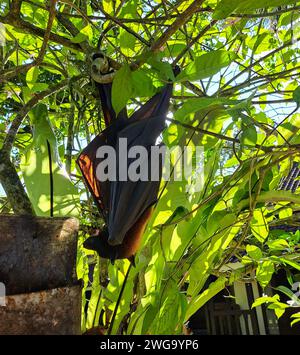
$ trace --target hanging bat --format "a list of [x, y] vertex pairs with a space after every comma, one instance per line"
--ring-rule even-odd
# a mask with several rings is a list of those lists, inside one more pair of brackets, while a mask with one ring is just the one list
[[[172, 91], [172, 83], [168, 83], [165, 87], [128, 118], [126, 108], [116, 115], [111, 103], [111, 83], [98, 84], [104, 118], [107, 128], [98, 135], [81, 153], [77, 161], [89, 190], [93, 197], [104, 219], [106, 227], [96, 235], [89, 237], [84, 243], [85, 248], [97, 251], [100, 256], [110, 259], [112, 263], [117, 259], [128, 258], [134, 265], [134, 256], [139, 247], [147, 223], [151, 216], [153, 206], [156, 202], [160, 184], [162, 165], [159, 163], [159, 179], [155, 181], [129, 181], [121, 181], [117, 177], [116, 181], [98, 181], [96, 174], [97, 167], [104, 159], [97, 156], [97, 151], [100, 147], [109, 146], [115, 149], [117, 157], [120, 149], [120, 138], [126, 138], [128, 143], [128, 150], [135, 146], [143, 146], [148, 152], [148, 166], [151, 170], [150, 154], [151, 146], [154, 146], [158, 137], [161, 133], [165, 126], [165, 120]], [[130, 158], [127, 163], [127, 169], [131, 162]]]

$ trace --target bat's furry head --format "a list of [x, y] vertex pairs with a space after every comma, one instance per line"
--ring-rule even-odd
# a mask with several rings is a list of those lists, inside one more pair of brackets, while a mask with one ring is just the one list
[[114, 260], [118, 258], [118, 251], [117, 247], [115, 247], [111, 246], [108, 242], [108, 233], [107, 229], [102, 230], [98, 235], [92, 236], [86, 239], [83, 244], [84, 248], [96, 251], [99, 255], [101, 257], [109, 259], [113, 262]]
[[91, 76], [93, 80], [97, 83], [101, 83], [103, 84], [112, 82], [114, 74], [114, 70], [110, 70], [110, 65], [108, 59], [104, 54], [100, 53], [97, 53], [92, 56], [91, 72]]
[[[104, 230], [98, 233], [98, 235], [92, 236], [86, 239], [83, 244], [84, 248], [96, 251], [100, 257], [108, 259], [114, 264], [114, 261], [122, 256], [121, 254], [120, 256], [120, 247], [119, 245], [113, 246], [108, 243], [108, 231], [109, 230], [105, 229]], [[128, 257], [128, 259], [134, 267], [135, 265], [135, 258], [133, 254], [132, 256]]]

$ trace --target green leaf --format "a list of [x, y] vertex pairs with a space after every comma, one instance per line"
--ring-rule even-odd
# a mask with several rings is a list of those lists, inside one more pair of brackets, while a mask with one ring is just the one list
[[[283, 209], [279, 211], [279, 219], [282, 219], [290, 217], [293, 215], [293, 209], [288, 207], [288, 208]], [[296, 178], [295, 181], [297, 180]]]
[[299, 107], [300, 103], [300, 87], [299, 87], [295, 89], [293, 93], [293, 99], [297, 104]]
[[80, 43], [86, 40], [91, 40], [93, 36], [93, 34], [92, 29], [90, 25], [88, 25], [82, 29], [76, 36], [71, 39], [72, 42], [75, 43]]
[[39, 74], [39, 70], [37, 66], [33, 66], [35, 67], [30, 68], [27, 73], [26, 76], [26, 80], [27, 86], [31, 89], [33, 88], [37, 80]]
[[185, 322], [186, 321], [199, 309], [208, 301], [222, 290], [223, 290], [226, 284], [227, 279], [224, 277], [219, 277], [218, 279], [210, 284], [208, 288], [195, 298], [194, 301], [189, 304], [188, 307], [185, 318]]
[[20, 166], [25, 184], [27, 192], [37, 215], [42, 216], [50, 216], [50, 179], [49, 156], [47, 141], [49, 142], [52, 161], [54, 195], [54, 216], [79, 216], [79, 201], [78, 190], [72, 183], [64, 170], [61, 168], [58, 154], [56, 138], [49, 120], [47, 108], [44, 104], [39, 104], [31, 111], [30, 115], [34, 133], [32, 144], [26, 149], [25, 153], [22, 157]]
[[237, 1], [225, 0], [223, 0], [219, 2], [213, 14], [213, 19], [218, 20], [223, 19], [230, 15], [231, 14], [238, 8], [239, 2]]
[[111, 14], [113, 11], [113, 7], [114, 1], [110, 0], [103, 0], [102, 3], [104, 11], [108, 13], [109, 14]]
[[99, 323], [99, 320], [100, 312], [102, 308], [104, 303], [104, 299], [101, 295], [102, 289], [101, 291], [101, 286], [99, 281], [100, 279], [100, 266], [98, 261], [94, 269], [93, 276], [92, 280], [93, 280], [91, 288], [91, 295], [88, 304], [88, 306], [86, 324], [87, 329], [93, 328], [95, 325]]
[[31, 93], [32, 91], [33, 93], [46, 90], [48, 88], [48, 84], [44, 83], [35, 83], [31, 89]]
[[288, 242], [284, 239], [278, 239], [271, 241], [267, 242], [267, 244], [270, 250], [284, 250], [289, 248], [289, 246]]
[[256, 272], [256, 277], [262, 288], [265, 288], [269, 283], [275, 270], [273, 262], [271, 261], [266, 260], [259, 264], [257, 269]]
[[223, 68], [228, 66], [237, 56], [237, 54], [233, 52], [221, 50], [212, 51], [195, 58], [193, 63], [192, 63], [185, 69], [176, 77], [176, 81], [182, 81], [191, 80], [191, 81], [204, 79], [212, 76], [216, 74]]
[[254, 145], [256, 144], [257, 140], [257, 133], [256, 129], [254, 125], [250, 126], [247, 126], [243, 131], [241, 137], [241, 143], [249, 146]]
[[278, 319], [285, 313], [285, 309], [289, 307], [287, 304], [280, 302], [274, 302], [274, 303], [269, 305], [268, 308], [274, 310], [276, 315]]
[[125, 106], [128, 100], [132, 97], [133, 91], [132, 73], [128, 64], [124, 64], [121, 69], [117, 71], [113, 81], [112, 88], [112, 104], [114, 109], [117, 115]]
[[264, 216], [262, 210], [255, 210], [253, 214], [253, 218], [250, 225], [251, 227], [251, 231], [258, 241], [263, 242], [267, 237], [269, 233], [269, 228]]
[[122, 4], [122, 8], [120, 14], [120, 18], [136, 18], [137, 14], [138, 4], [137, 0], [129, 0], [123, 3]]
[[181, 299], [177, 284], [170, 282], [169, 287], [165, 291], [163, 295], [164, 296], [161, 302], [160, 310], [157, 313], [152, 326], [150, 329], [150, 333], [155, 334], [168, 335], [174, 332], [174, 325], [178, 324], [180, 314], [181, 304]]
[[261, 259], [263, 257], [261, 249], [254, 245], [247, 245], [246, 248], [247, 254], [253, 259], [257, 261]]
[[[287, 264], [300, 271], [300, 265], [299, 263], [292, 260], [288, 259], [288, 257], [278, 257], [277, 259], [282, 263], [285, 265], [286, 264]], [[273, 256], [272, 257], [273, 259]]]
[[230, 103], [230, 100], [224, 99], [213, 98], [207, 97], [202, 97], [204, 98], [199, 98], [187, 99], [184, 103], [180, 109], [175, 112], [175, 119], [182, 121], [189, 114], [195, 113], [196, 112], [207, 107], [215, 105], [219, 105], [223, 104]]
[[155, 88], [150, 77], [146, 74], [144, 70], [140, 69], [140, 70], [135, 71], [131, 74], [133, 90], [133, 97], [150, 97], [154, 94], [155, 90]]
[[297, 323], [300, 322], [300, 312], [296, 313], [292, 315], [291, 314], [291, 318], [296, 318], [291, 322], [291, 326], [292, 326]]
[[[125, 273], [126, 275], [129, 265], [128, 260], [120, 260], [117, 266], [110, 264], [108, 268], [109, 272], [108, 275], [110, 282], [105, 290], [104, 298], [114, 299], [113, 309], [115, 307], [118, 296], [119, 296], [120, 288], [124, 283]], [[136, 271], [132, 268], [128, 276], [122, 295], [122, 300], [119, 305], [113, 325], [111, 334], [113, 335], [117, 334], [120, 324], [124, 317], [128, 314], [130, 310], [131, 302], [133, 295], [134, 286], [133, 282], [136, 275]], [[107, 289], [109, 289], [110, 293], [106, 293]]]
[[291, 290], [288, 288], [284, 286], [279, 286], [275, 288], [277, 290], [281, 292], [287, 296], [297, 304], [300, 305], [300, 301], [296, 294]]
[[136, 38], [131, 34], [124, 30], [122, 30], [121, 29], [119, 38], [120, 40], [120, 47], [123, 49], [129, 49], [134, 50], [136, 41]]
[[253, 304], [252, 304], [251, 308], [253, 308], [263, 305], [261, 304], [277, 302], [279, 299], [279, 295], [277, 294], [271, 297], [267, 296], [265, 296], [257, 298]]
[[70, 40], [74, 43], [80, 43], [86, 40], [87, 40], [87, 36], [81, 33], [78, 33], [78, 34]]
[[168, 80], [175, 80], [174, 72], [170, 63], [164, 62], [159, 59], [155, 57], [152, 57], [148, 59], [147, 63], [149, 63], [153, 69], [157, 72], [158, 72], [160, 79], [165, 81]]

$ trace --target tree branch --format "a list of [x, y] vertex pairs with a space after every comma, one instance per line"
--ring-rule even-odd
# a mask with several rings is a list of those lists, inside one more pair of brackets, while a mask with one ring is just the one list
[[252, 63], [245, 68], [232, 78], [226, 83], [224, 85], [219, 91], [221, 92], [223, 89], [229, 85], [239, 77], [248, 71], [256, 65], [273, 55], [279, 52], [283, 49], [299, 41], [300, 41], [300, 37], [299, 37], [294, 40], [290, 40], [283, 44], [283, 45], [268, 53], [264, 56], [260, 58], [256, 61]]
[[11, 162], [10, 157], [5, 151], [0, 150], [0, 181], [3, 188], [7, 196], [7, 199], [13, 210], [17, 214], [34, 215], [35, 213], [31, 203], [25, 190], [21, 182], [17, 172], [13, 163]]
[[190, 6], [179, 16], [176, 19], [173, 23], [163, 34], [158, 40], [151, 45], [151, 49], [150, 49], [152, 53], [158, 52], [175, 32], [187, 22], [190, 18], [199, 8], [204, 2], [204, 0], [197, 0], [193, 2], [192, 2]]
[[20, 73], [28, 70], [33, 67], [36, 66], [40, 65], [43, 59], [46, 52], [47, 45], [49, 40], [53, 23], [56, 13], [55, 7], [57, 0], [51, 0], [49, 11], [49, 15], [48, 22], [42, 45], [39, 53], [37, 58], [31, 63], [15, 67], [15, 68], [0, 72], [0, 83], [1, 83], [16, 76]]
[[[35, 26], [24, 20], [9, 13], [6, 17], [0, 16], [0, 22], [6, 24], [13, 26], [18, 29], [23, 31], [23, 32], [43, 38], [44, 38], [46, 32], [45, 30]], [[65, 37], [56, 34], [51, 32], [49, 36], [50, 41], [60, 44], [72, 49], [83, 52], [82, 48], [77, 44], [72, 42], [68, 39]]]
[[150, 48], [145, 49], [138, 60], [134, 63], [133, 63], [132, 67], [136, 69], [137, 68], [144, 64], [148, 57], [157, 52], [161, 50], [162, 48], [175, 32], [187, 22], [199, 8], [204, 2], [204, 0], [196, 0], [179, 16], [176, 19], [170, 27], [153, 43]]
[[[14, 119], [9, 129], [4, 141], [1, 151], [10, 154], [15, 138], [21, 124], [22, 124], [23, 120], [32, 109], [42, 100], [56, 92], [61, 90], [66, 87], [70, 80], [71, 79], [65, 79], [56, 85], [51, 87], [46, 90], [36, 94], [24, 105]], [[76, 77], [71, 80], [77, 80], [81, 77]]]
[[140, 42], [144, 44], [148, 47], [150, 47], [150, 43], [142, 37], [137, 33], [127, 26], [120, 21], [116, 18], [110, 15], [106, 12], [105, 11], [101, 5], [99, 5], [100, 10], [106, 17], [108, 19], [115, 23], [139, 40]]
[[199, 34], [190, 41], [182, 52], [178, 54], [176, 58], [174, 59], [173, 64], [174, 65], [185, 55], [187, 51], [189, 51], [192, 46], [196, 43], [197, 43], [199, 39], [205, 35], [205, 33], [211, 29], [211, 27], [213, 27], [217, 21], [218, 20], [213, 20], [212, 22], [201, 30]]
[[[54, 93], [64, 88], [71, 81], [67, 79], [52, 87], [35, 95], [27, 104], [23, 106], [13, 121], [6, 136], [2, 147], [0, 151], [0, 181], [7, 196], [7, 198], [14, 212], [18, 214], [28, 214], [33, 215], [35, 213], [24, 187], [21, 182], [15, 167], [10, 158], [11, 151], [15, 140], [16, 135], [23, 120], [32, 108], [38, 104], [41, 100]], [[70, 79], [73, 80], [77, 80], [81, 76]]]

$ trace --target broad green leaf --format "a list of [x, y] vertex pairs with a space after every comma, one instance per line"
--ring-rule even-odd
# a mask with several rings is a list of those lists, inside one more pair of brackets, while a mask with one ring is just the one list
[[263, 257], [261, 249], [254, 245], [247, 245], [246, 248], [247, 254], [253, 259], [257, 261], [261, 259]]
[[255, 126], [253, 125], [254, 126], [249, 126], [244, 129], [241, 136], [241, 143], [248, 146], [255, 145], [257, 142], [257, 132]]
[[[138, 1], [136, 0], [129, 0], [124, 3], [122, 3], [122, 8], [120, 13], [120, 17], [123, 18], [136, 18], [137, 14], [138, 6]], [[119, 0], [118, 0], [119, 2], [121, 1]]]
[[295, 291], [293, 291], [288, 288], [284, 286], [279, 286], [275, 288], [277, 290], [281, 292], [287, 296], [297, 304], [300, 305], [300, 300], [295, 293]]
[[[159, 312], [158, 311], [155, 319], [154, 319], [152, 327], [150, 329], [151, 334], [159, 334], [166, 335], [174, 333], [174, 326], [178, 323], [180, 315], [181, 305], [181, 299], [178, 287], [175, 282], [170, 282], [169, 287], [165, 291], [163, 295], [164, 299], [162, 301]], [[181, 332], [181, 326], [180, 329]]]
[[79, 201], [78, 190], [72, 183], [66, 173], [61, 167], [58, 155], [56, 138], [48, 118], [47, 106], [39, 103], [31, 112], [32, 123], [34, 131], [33, 142], [24, 153], [25, 153], [21, 160], [21, 169], [27, 192], [35, 210], [37, 215], [42, 216], [50, 216], [50, 181], [49, 152], [47, 142], [48, 140], [50, 147], [50, 152], [52, 160], [54, 209], [54, 216], [79, 216]]
[[46, 83], [41, 83], [37, 82], [39, 74], [39, 68], [36, 66], [33, 67], [28, 70], [28, 71], [26, 75], [26, 79], [27, 85], [30, 90], [31, 93], [33, 93], [45, 90], [48, 88], [48, 84]]
[[184, 103], [180, 109], [175, 112], [175, 119], [182, 121], [189, 114], [195, 113], [196, 112], [207, 107], [215, 105], [220, 105], [228, 103], [229, 105], [230, 101], [229, 100], [223, 99], [205, 97], [203, 98], [199, 98], [187, 99]]
[[110, 0], [103, 0], [102, 3], [104, 11], [108, 13], [108, 14], [112, 14], [113, 13], [113, 9], [114, 1]]
[[72, 42], [75, 43], [80, 43], [86, 40], [91, 40], [93, 36], [93, 34], [92, 29], [90, 25], [88, 25], [82, 29], [76, 36], [71, 39]]
[[[154, 310], [150, 304], [149, 306], [144, 308], [142, 307], [137, 308], [137, 309], [131, 316], [130, 321], [127, 332], [128, 335], [139, 335], [143, 334], [143, 325], [145, 324], [145, 320], [147, 312], [151, 312], [153, 315]], [[146, 329], [148, 329], [149, 325], [148, 326], [147, 324]]]
[[286, 208], [281, 210], [280, 209], [279, 215], [279, 219], [282, 219], [290, 217], [293, 215], [293, 209], [291, 208]]
[[198, 296], [197, 296], [193, 302], [188, 305], [188, 308], [185, 317], [185, 321], [186, 321], [199, 309], [208, 301], [222, 290], [223, 290], [226, 284], [227, 279], [224, 277], [219, 277], [218, 279], [209, 285], [209, 287]]
[[89, 38], [84, 34], [82, 33], [78, 33], [78, 34], [70, 40], [74, 43], [80, 43], [85, 41]]
[[253, 214], [253, 218], [250, 225], [251, 227], [251, 231], [258, 241], [263, 242], [267, 237], [269, 233], [269, 228], [264, 216], [262, 210], [255, 210]]
[[298, 19], [300, 15], [297, 11], [292, 11], [285, 13], [283, 13], [280, 17], [279, 22], [278, 20], [278, 25], [279, 27], [283, 26], [287, 26], [291, 24], [296, 24]]
[[300, 87], [298, 87], [298, 89], [297, 87], [293, 93], [293, 99], [297, 104], [299, 107], [300, 103]]
[[175, 78], [171, 64], [167, 62], [164, 62], [155, 57], [150, 57], [152, 58], [148, 59], [147, 63], [149, 63], [154, 70], [159, 74], [159, 78], [163, 81], [170, 80], [175, 80]]
[[[215, 213], [211, 215], [207, 223], [207, 229], [199, 229], [195, 245], [200, 244], [200, 249], [198, 249], [200, 253], [199, 257], [196, 257], [190, 269], [190, 283], [186, 294], [193, 296], [192, 300], [197, 297], [205, 282], [209, 275], [210, 271], [217, 262], [223, 251], [227, 248], [229, 244], [241, 228], [241, 225], [234, 225], [236, 219], [236, 215], [224, 212], [222, 218], [218, 218], [218, 214]], [[217, 219], [217, 223], [214, 224], [214, 219]]]
[[267, 244], [271, 251], [272, 250], [285, 250], [289, 248], [289, 246], [288, 242], [284, 239], [277, 239], [275, 240], [274, 240], [267, 242]]
[[263, 305], [261, 304], [270, 303], [278, 302], [279, 300], [279, 295], [277, 294], [271, 297], [267, 296], [265, 296], [257, 298], [253, 304], [252, 304], [251, 308], [253, 308]]
[[275, 310], [274, 311], [278, 319], [285, 313], [285, 309], [289, 307], [287, 304], [280, 302], [274, 302], [268, 306], [268, 310], [269, 309]]
[[286, 257], [282, 256], [284, 257], [279, 257], [277, 258], [278, 260], [279, 261], [285, 265], [286, 264], [291, 266], [297, 270], [299, 270], [300, 272], [300, 263], [296, 261], [290, 260], [287, 255]]
[[269, 284], [269, 283], [275, 270], [273, 262], [268, 260], [266, 261], [260, 262], [256, 271], [256, 276], [257, 280], [263, 289], [264, 288]]
[[[131, 302], [133, 293], [134, 285], [134, 279], [136, 275], [136, 270], [133, 268], [131, 268], [126, 282], [124, 288], [122, 295], [122, 300], [119, 305], [113, 325], [111, 334], [113, 335], [118, 334], [118, 330], [121, 322], [130, 310]], [[104, 299], [108, 296], [111, 300], [113, 295], [115, 302], [119, 296], [120, 289], [123, 285], [130, 263], [126, 260], [123, 260], [118, 263], [118, 269], [113, 265], [109, 265], [109, 277], [111, 278], [110, 283], [107, 287], [113, 286], [114, 291], [110, 294], [105, 294]], [[112, 279], [116, 276], [117, 285], [113, 283]], [[114, 311], [116, 303], [112, 305]]]
[[140, 70], [135, 71], [131, 74], [133, 90], [133, 97], [150, 97], [154, 94], [155, 90], [155, 87], [154, 87], [151, 79], [146, 73], [144, 70], [140, 69]]
[[132, 34], [127, 32], [126, 30], [122, 30], [121, 32], [120, 30], [120, 38], [119, 36], [120, 41], [120, 45], [122, 49], [129, 49], [134, 50], [135, 45], [136, 41], [136, 39]]
[[129, 65], [124, 64], [120, 70], [118, 70], [114, 78], [112, 88], [112, 104], [114, 109], [117, 114], [125, 107], [127, 102], [131, 97], [133, 93], [133, 89], [132, 74]]
[[31, 89], [31, 93], [32, 91], [33, 93], [46, 90], [48, 88], [48, 84], [44, 83], [35, 83]]
[[237, 56], [237, 54], [233, 52], [221, 50], [212, 51], [195, 58], [193, 62], [176, 77], [176, 81], [182, 81], [189, 80], [193, 81], [207, 78], [212, 76], [216, 74], [223, 68], [228, 66]]
[[29, 69], [26, 75], [26, 80], [27, 86], [31, 89], [33, 88], [37, 80], [39, 74], [39, 70], [37, 66], [33, 66], [33, 67]]
[[270, 47], [270, 37], [268, 33], [269, 32], [265, 32], [260, 34], [258, 35], [260, 36], [252, 38], [251, 45], [253, 41], [253, 53], [258, 52], [262, 52], [268, 50]]

